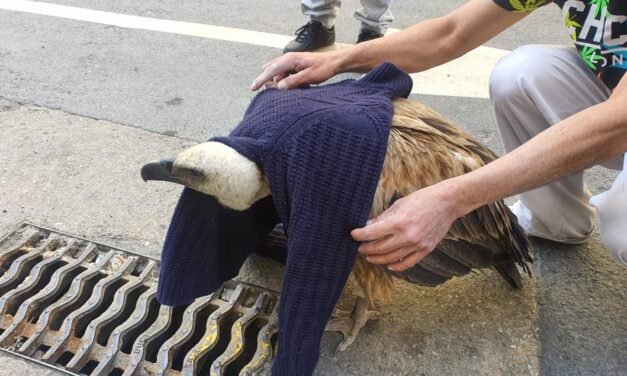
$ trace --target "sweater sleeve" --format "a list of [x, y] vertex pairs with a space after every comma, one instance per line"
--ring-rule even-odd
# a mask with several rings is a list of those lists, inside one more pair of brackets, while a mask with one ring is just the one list
[[278, 220], [271, 197], [260, 200], [246, 211], [237, 211], [225, 208], [212, 197], [185, 187], [176, 208], [163, 246], [157, 296], [158, 301], [162, 304], [176, 306], [185, 304], [198, 297], [210, 294], [226, 281], [236, 276], [245, 260], [250, 255], [273, 228]]
[[288, 228], [288, 252], [279, 312], [279, 352], [273, 366], [272, 375], [309, 375], [313, 373], [319, 356], [321, 338], [326, 324], [339, 298], [356, 258], [358, 244], [351, 238], [350, 231], [365, 224], [367, 220], [387, 146], [387, 135], [364, 134], [364, 129], [382, 129], [380, 121], [389, 121], [392, 106], [370, 112], [386, 114], [382, 119], [374, 119], [365, 114], [334, 114], [334, 118], [321, 121], [301, 134], [288, 153], [295, 163], [290, 164], [287, 175], [289, 201], [291, 205]]

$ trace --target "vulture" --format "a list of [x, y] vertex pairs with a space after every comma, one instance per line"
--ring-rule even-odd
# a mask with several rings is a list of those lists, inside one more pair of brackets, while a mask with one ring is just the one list
[[[403, 272], [394, 272], [385, 267], [367, 262], [364, 257], [358, 255], [352, 271], [358, 297], [352, 313], [334, 315], [327, 325], [326, 331], [339, 331], [345, 335], [337, 350], [344, 351], [356, 338], [360, 330], [368, 320], [379, 318], [380, 314], [374, 310], [375, 305], [390, 301], [394, 288], [394, 280], [398, 278], [417, 285], [435, 287], [454, 277], [462, 277], [474, 269], [493, 268], [512, 288], [522, 288], [522, 280], [517, 265], [530, 275], [528, 264], [531, 260], [528, 241], [516, 218], [502, 200], [479, 208], [454, 222], [447, 234], [435, 249], [418, 264]], [[370, 218], [377, 217], [399, 198], [446, 179], [470, 172], [498, 158], [495, 154], [435, 111], [420, 102], [399, 98], [393, 101], [394, 110], [385, 158], [371, 208]], [[177, 183], [214, 197], [224, 206], [240, 210], [271, 193], [267, 180], [259, 167], [226, 145], [210, 141], [195, 146], [180, 153], [176, 158], [149, 163], [142, 168], [142, 177], [146, 180], [163, 180]], [[279, 224], [268, 237], [259, 253], [278, 259], [285, 257], [286, 241]]]

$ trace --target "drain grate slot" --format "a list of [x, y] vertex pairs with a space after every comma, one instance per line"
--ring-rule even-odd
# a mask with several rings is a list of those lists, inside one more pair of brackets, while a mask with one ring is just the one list
[[159, 261], [29, 224], [24, 224], [0, 240], [0, 349], [17, 353], [73, 374], [92, 375], [219, 375], [223, 376], [263, 374], [269, 370], [276, 345], [278, 294], [256, 286], [230, 281], [212, 295], [200, 298], [183, 307], [163, 307], [155, 300]]
[[244, 336], [245, 337], [244, 342], [250, 344], [242, 352], [240, 356], [228, 367], [225, 376], [234, 375], [238, 375], [244, 366], [250, 362], [253, 358], [257, 349], [257, 338], [262, 328], [268, 323], [267, 320], [261, 319], [256, 319], [246, 328]]
[[[43, 270], [42, 274], [37, 276], [37, 283], [25, 289], [22, 289], [8, 300], [6, 304], [5, 311], [10, 315], [15, 315], [19, 306], [25, 301], [36, 294], [38, 292], [42, 290], [50, 279], [56, 268], [66, 265], [66, 263], [62, 261], [57, 261], [42, 268]], [[18, 291], [17, 289], [13, 291]]]
[[50, 326], [52, 330], [59, 330], [65, 319], [69, 314], [85, 304], [85, 302], [89, 299], [96, 284], [102, 279], [106, 277], [106, 275], [98, 273], [91, 278], [85, 281], [80, 292], [80, 295], [76, 296], [75, 300], [67, 304], [62, 308], [55, 312], [50, 322]]
[[28, 248], [24, 247], [12, 251], [7, 253], [7, 256], [0, 260], [0, 277], [6, 272], [11, 264], [20, 257], [29, 252]]
[[[114, 328], [118, 327], [128, 319], [132, 313], [135, 307], [132, 303], [125, 304], [122, 313], [118, 317], [102, 327], [97, 337], [97, 343], [103, 346], [106, 346], [108, 339]], [[134, 289], [129, 293], [128, 298], [128, 302], [136, 302], [141, 294], [145, 293], [149, 288], [146, 286], [139, 286], [138, 288]]]
[[46, 298], [44, 298], [38, 302], [37, 306], [28, 317], [29, 322], [30, 320], [39, 318], [45, 307], [49, 306], [52, 303], [57, 301], [62, 296], [67, 293], [73, 280], [81, 273], [87, 269], [83, 267], [77, 267], [64, 276], [61, 280], [58, 289], [53, 290], [53, 294]]
[[69, 363], [74, 356], [74, 355], [72, 352], [66, 351], [57, 359], [56, 363], [60, 365], [65, 366]]
[[167, 326], [163, 332], [155, 338], [149, 342], [145, 343], [146, 349], [146, 359], [151, 362], [156, 362], [158, 352], [160, 348], [165, 342], [169, 338], [177, 331], [181, 324], [183, 319], [183, 314], [188, 306], [181, 306], [173, 308], [171, 311], [169, 322]]
[[140, 335], [148, 330], [154, 323], [157, 319], [159, 312], [160, 306], [155, 297], [150, 300], [148, 312], [145, 319], [134, 329], [130, 331], [127, 335], [123, 336], [123, 341], [124, 345], [121, 350], [124, 354], [131, 354], [132, 349], [133, 345], [137, 339]]
[[24, 239], [16, 238], [18, 239], [5, 238], [5, 241], [0, 242], [0, 246], [8, 250], [0, 255], [0, 277], [4, 274], [13, 263], [20, 257], [27, 253], [32, 252], [33, 248], [45, 238], [45, 236], [37, 231], [29, 234], [23, 233]]
[[[15, 264], [15, 271], [13, 275], [7, 273], [1, 277], [7, 281], [3, 284], [0, 279], [0, 296], [4, 296], [8, 292], [15, 289], [20, 283], [22, 283], [29, 274], [34, 266], [43, 260], [43, 256], [39, 255], [34, 255], [34, 257], [20, 257], [18, 263]], [[8, 272], [12, 272], [14, 270], [9, 269]], [[31, 256], [27, 254], [22, 256]], [[19, 262], [24, 262], [20, 265]]]
[[91, 360], [87, 362], [87, 363], [80, 371], [81, 374], [89, 375], [90, 374], [96, 369], [99, 363], [97, 361]]
[[76, 326], [75, 336], [81, 338], [83, 337], [88, 326], [92, 321], [98, 317], [107, 310], [112, 303], [113, 297], [116, 291], [128, 281], [122, 280], [118, 280], [111, 285], [104, 287], [104, 294], [100, 300], [94, 311], [85, 315], [77, 321]]
[[[176, 353], [172, 365], [172, 369], [180, 371], [182, 370], [184, 360], [187, 353], [192, 350], [193, 346], [201, 340], [206, 333], [202, 330], [194, 330], [191, 338], [190, 338], [185, 342], [181, 346]], [[220, 307], [210, 304], [201, 310], [195, 320], [194, 319], [195, 324], [201, 327], [206, 327], [206, 324], [210, 315]]]
[[[217, 344], [207, 353], [202, 357], [199, 364], [201, 369], [199, 375], [206, 375], [210, 374], [213, 363], [212, 359], [215, 359], [225, 351], [230, 341], [230, 331], [226, 330], [220, 331]], [[239, 313], [231, 312], [220, 322], [222, 328], [229, 328], [242, 316]]]

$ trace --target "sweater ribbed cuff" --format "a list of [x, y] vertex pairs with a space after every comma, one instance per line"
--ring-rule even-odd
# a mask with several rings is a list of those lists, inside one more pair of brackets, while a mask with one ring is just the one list
[[[172, 274], [162, 271], [159, 277], [157, 295], [157, 299], [160, 304], [171, 306], [178, 306], [186, 304], [201, 296], [208, 295], [216, 290], [219, 286], [211, 285], [205, 275], [194, 273], [181, 273], [179, 270]], [[228, 280], [234, 278], [238, 273], [233, 274], [235, 275], [225, 276], [224, 280]], [[194, 287], [192, 290], [190, 286]]]
[[272, 376], [309, 376], [314, 373], [319, 355], [305, 354], [292, 354], [289, 359], [281, 356], [281, 354], [274, 362], [272, 368]]
[[383, 90], [390, 91], [392, 98], [401, 97], [407, 98], [411, 92], [413, 85], [412, 78], [394, 64], [386, 62], [367, 74], [357, 81], [358, 84], [369, 86], [375, 85]]

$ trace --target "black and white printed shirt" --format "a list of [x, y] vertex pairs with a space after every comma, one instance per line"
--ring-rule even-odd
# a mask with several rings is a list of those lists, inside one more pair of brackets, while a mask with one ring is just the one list
[[627, 69], [627, 0], [558, 0], [554, 1], [546, 0], [493, 0], [497, 5], [509, 11], [522, 12], [530, 12], [542, 6], [553, 2], [561, 8], [566, 27], [584, 62], [610, 89], [615, 89]]

